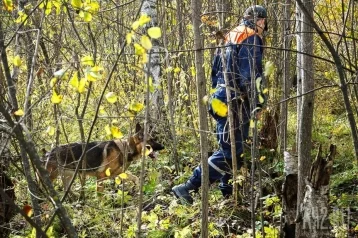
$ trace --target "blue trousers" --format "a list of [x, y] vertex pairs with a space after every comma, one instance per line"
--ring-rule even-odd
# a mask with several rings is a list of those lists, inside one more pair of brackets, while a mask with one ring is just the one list
[[[229, 180], [232, 179], [232, 162], [231, 145], [229, 133], [229, 125], [227, 117], [221, 117], [215, 114], [212, 115], [216, 121], [216, 130], [219, 149], [212, 154], [208, 159], [209, 169], [209, 180], [210, 184], [220, 180], [219, 188], [224, 196], [230, 196], [232, 193], [232, 185], [229, 184]], [[243, 142], [247, 139], [249, 131], [249, 121], [250, 109], [248, 99], [242, 102], [234, 100], [233, 102], [234, 126], [236, 153], [236, 157], [238, 166], [238, 170], [242, 166], [243, 162], [241, 155], [243, 152]], [[201, 179], [202, 169], [200, 165], [194, 169], [193, 174], [189, 180], [193, 185], [199, 188], [201, 185]]]

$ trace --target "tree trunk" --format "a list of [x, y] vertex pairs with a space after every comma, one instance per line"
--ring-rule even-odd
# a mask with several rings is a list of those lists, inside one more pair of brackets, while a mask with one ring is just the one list
[[[150, 97], [152, 107], [152, 111], [151, 116], [156, 119], [160, 119], [162, 115], [161, 111], [164, 105], [163, 92], [160, 88], [160, 75], [161, 73], [159, 47], [159, 41], [155, 39], [152, 39], [152, 47], [149, 53], [149, 64], [147, 64], [146, 69], [149, 70], [149, 74], [153, 81], [152, 82], [155, 89], [151, 94]], [[158, 25], [157, 10], [157, 0], [147, 0], [142, 3], [141, 14], [145, 14], [151, 18], [150, 22], [146, 25], [145, 30]]]
[[[301, 38], [297, 45], [301, 44], [301, 52], [305, 54], [299, 54], [297, 58], [301, 58], [301, 65], [297, 70], [298, 75], [300, 75], [302, 80], [301, 89], [302, 95], [300, 106], [298, 109], [298, 143], [297, 141], [298, 149], [298, 189], [297, 198], [298, 204], [302, 204], [305, 187], [305, 180], [309, 172], [309, 164], [311, 163], [312, 135], [313, 116], [314, 104], [314, 93], [304, 94], [309, 91], [310, 91], [314, 88], [313, 71], [313, 59], [308, 55], [312, 55], [313, 51], [313, 39], [312, 28], [306, 15], [302, 13], [300, 5], [298, 8], [298, 16], [303, 20], [299, 21], [300, 27], [299, 34]], [[310, 0], [304, 2], [304, 5], [308, 11], [308, 12], [312, 17], [313, 11], [313, 4]], [[296, 228], [296, 236], [300, 237], [302, 226], [298, 225]]]
[[205, 238], [208, 237], [208, 199], [209, 177], [209, 170], [207, 157], [208, 153], [208, 141], [207, 136], [208, 126], [207, 111], [206, 107], [203, 102], [203, 99], [206, 94], [206, 83], [205, 72], [203, 67], [204, 59], [204, 51], [202, 50], [204, 47], [204, 41], [202, 31], [200, 27], [201, 23], [200, 18], [202, 6], [202, 0], [192, 0], [191, 2], [193, 27], [194, 39], [195, 63], [196, 73], [197, 97], [197, 104], [199, 112], [199, 119], [200, 141], [201, 160], [202, 172], [201, 186], [202, 190], [202, 210], [201, 233], [201, 237]]
[[[290, 46], [291, 36], [289, 36], [291, 30], [290, 27], [291, 23], [289, 22], [290, 18], [291, 0], [285, 0], [284, 11], [283, 35], [283, 42], [284, 46], [283, 57], [283, 70], [282, 85], [283, 91], [282, 96], [282, 100], [286, 100], [289, 96], [290, 88], [291, 84], [290, 83], [290, 63], [291, 57], [289, 50]], [[288, 110], [287, 106], [289, 102], [285, 101], [281, 104], [280, 113], [280, 151], [285, 151], [287, 147], [287, 124]]]
[[310, 173], [306, 183], [305, 194], [303, 202], [300, 207], [300, 212], [298, 218], [298, 220], [303, 228], [301, 231], [300, 237], [315, 238], [323, 238], [330, 237], [329, 218], [328, 216], [329, 212], [329, 186], [330, 176], [332, 172], [333, 160], [336, 153], [336, 145], [331, 145], [329, 154], [326, 159], [322, 157], [322, 149], [320, 145], [319, 150], [315, 160], [312, 164]]

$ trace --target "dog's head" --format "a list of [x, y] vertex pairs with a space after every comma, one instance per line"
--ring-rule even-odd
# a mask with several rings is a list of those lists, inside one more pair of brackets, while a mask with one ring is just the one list
[[[156, 152], [164, 149], [164, 146], [160, 143], [158, 138], [158, 134], [153, 127], [150, 127], [148, 133], [146, 144], [146, 147], [150, 152], [148, 156], [153, 159], [156, 158]], [[142, 142], [144, 141], [144, 130], [138, 122], [136, 125], [136, 132], [135, 134], [141, 143]]]

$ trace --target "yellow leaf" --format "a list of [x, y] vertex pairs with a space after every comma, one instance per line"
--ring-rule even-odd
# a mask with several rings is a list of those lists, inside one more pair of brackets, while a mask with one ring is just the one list
[[71, 5], [75, 8], [81, 8], [82, 4], [82, 1], [80, 0], [71, 0]]
[[122, 184], [121, 183], [121, 179], [117, 176], [115, 179], [115, 183], [118, 185]]
[[83, 93], [85, 89], [85, 87], [87, 80], [85, 78], [81, 78], [80, 83], [79, 81], [78, 91], [79, 93]]
[[251, 119], [250, 122], [250, 128], [254, 128], [255, 126], [254, 120]]
[[54, 87], [57, 82], [57, 78], [52, 78], [50, 81], [50, 86], [51, 88]]
[[24, 115], [24, 111], [21, 109], [20, 109], [16, 111], [15, 110], [14, 115], [19, 116], [23, 116]]
[[265, 102], [265, 101], [262, 95], [260, 94], [258, 94], [259, 103], [261, 103], [261, 104]]
[[150, 22], [151, 18], [148, 16], [146, 15], [148, 14], [142, 14], [139, 19], [138, 21], [140, 26], [142, 26], [147, 23]]
[[99, 11], [100, 6], [98, 2], [92, 2], [88, 5], [90, 6], [90, 11], [91, 13], [95, 13]]
[[268, 89], [266, 88], [262, 90], [264, 91], [261, 93], [266, 94], [268, 93]]
[[174, 69], [174, 73], [178, 73], [182, 70], [181, 69], [180, 67], [177, 67]]
[[158, 27], [152, 27], [148, 29], [148, 35], [152, 38], [157, 39], [161, 37], [161, 29]]
[[274, 62], [268, 61], [265, 63], [264, 76], [266, 77], [270, 76], [274, 71], [275, 69], [275, 65], [272, 63]]
[[149, 145], [148, 144], [145, 148], [145, 156], [149, 156], [148, 155], [153, 152], [153, 150], [151, 146]]
[[14, 7], [12, 0], [5, 0], [3, 1], [4, 5], [4, 8], [5, 10], [10, 12], [13, 11]]
[[108, 136], [112, 135], [112, 133], [109, 125], [106, 125], [105, 128], [106, 135]]
[[119, 139], [123, 137], [123, 135], [119, 128], [115, 126], [111, 126], [110, 131], [111, 129], [111, 133], [113, 137]]
[[264, 161], [266, 158], [266, 156], [261, 156], [260, 159], [260, 161]]
[[84, 65], [88, 65], [92, 67], [93, 65], [94, 67], [94, 62], [92, 56], [85, 56], [81, 58], [81, 63]]
[[51, 99], [51, 102], [54, 104], [58, 104], [62, 101], [63, 97], [62, 95], [57, 95], [57, 94], [54, 89]]
[[140, 112], [144, 107], [145, 106], [141, 103], [132, 103], [131, 105], [130, 103], [129, 110], [135, 112]]
[[110, 168], [107, 168], [105, 172], [106, 176], [109, 177], [111, 175]]
[[133, 36], [133, 32], [129, 32], [131, 33], [127, 33], [126, 36], [126, 41], [128, 45], [131, 44]]
[[138, 43], [134, 43], [135, 53], [136, 55], [140, 55], [139, 56], [144, 54], [145, 53], [145, 49], [140, 45]]
[[148, 36], [144, 35], [141, 37], [141, 44], [146, 50], [150, 50], [152, 47], [152, 43]]
[[99, 110], [99, 114], [103, 115], [107, 114], [106, 113], [104, 106], [100, 106]]
[[21, 66], [22, 62], [22, 61], [19, 55], [16, 55], [13, 60], [13, 62], [14, 66], [18, 67]]
[[228, 112], [228, 110], [227, 105], [223, 102], [216, 98], [213, 98], [211, 101], [211, 105], [214, 112], [215, 113], [220, 116], [222, 117], [226, 117]]
[[210, 94], [211, 95], [217, 91], [217, 89], [215, 88], [211, 88], [209, 92]]
[[148, 62], [148, 54], [146, 53], [144, 53], [141, 57], [140, 63], [143, 64], [149, 63]]
[[117, 97], [114, 92], [110, 92], [105, 95], [105, 96], [108, 102], [112, 103], [112, 104], [116, 102], [117, 101]]
[[196, 70], [194, 66], [191, 66], [190, 68], [192, 77], [195, 77], [196, 75]]
[[93, 72], [99, 73], [105, 69], [101, 66], [95, 65], [97, 66], [92, 67], [90, 71]]
[[121, 173], [120, 175], [119, 173], [119, 177], [122, 179], [127, 179], [128, 177], [129, 176], [125, 173]]
[[78, 89], [79, 85], [78, 74], [76, 71], [71, 78], [69, 82], [70, 85], [76, 89]]
[[135, 21], [134, 23], [133, 21], [132, 28], [133, 30], [137, 30], [140, 25], [139, 21]]
[[55, 128], [51, 126], [48, 126], [47, 130], [46, 128], [46, 133], [51, 136], [53, 136], [55, 133]]
[[262, 78], [260, 77], [258, 77], [255, 82], [256, 82], [256, 86], [257, 92], [261, 92], [261, 84]]
[[92, 18], [92, 14], [88, 12], [84, 12], [83, 17], [83, 18], [85, 22], [91, 22]]

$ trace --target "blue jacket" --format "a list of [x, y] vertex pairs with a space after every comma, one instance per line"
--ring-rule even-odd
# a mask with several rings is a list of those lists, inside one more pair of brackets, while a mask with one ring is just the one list
[[[237, 92], [239, 89], [241, 93], [246, 93], [251, 84], [251, 66], [254, 62], [254, 54], [255, 56], [255, 73], [256, 71], [255, 79], [262, 76], [263, 68], [262, 68], [263, 46], [263, 41], [261, 37], [256, 34], [254, 30], [244, 23], [234, 29], [227, 34], [225, 51], [226, 55], [226, 68], [230, 86], [237, 90], [231, 90], [231, 99], [238, 95]], [[211, 97], [217, 98], [226, 103], [227, 103], [226, 96], [225, 80], [224, 79], [222, 63], [220, 50], [218, 50], [214, 58], [212, 69], [212, 88], [216, 88], [216, 90]]]

